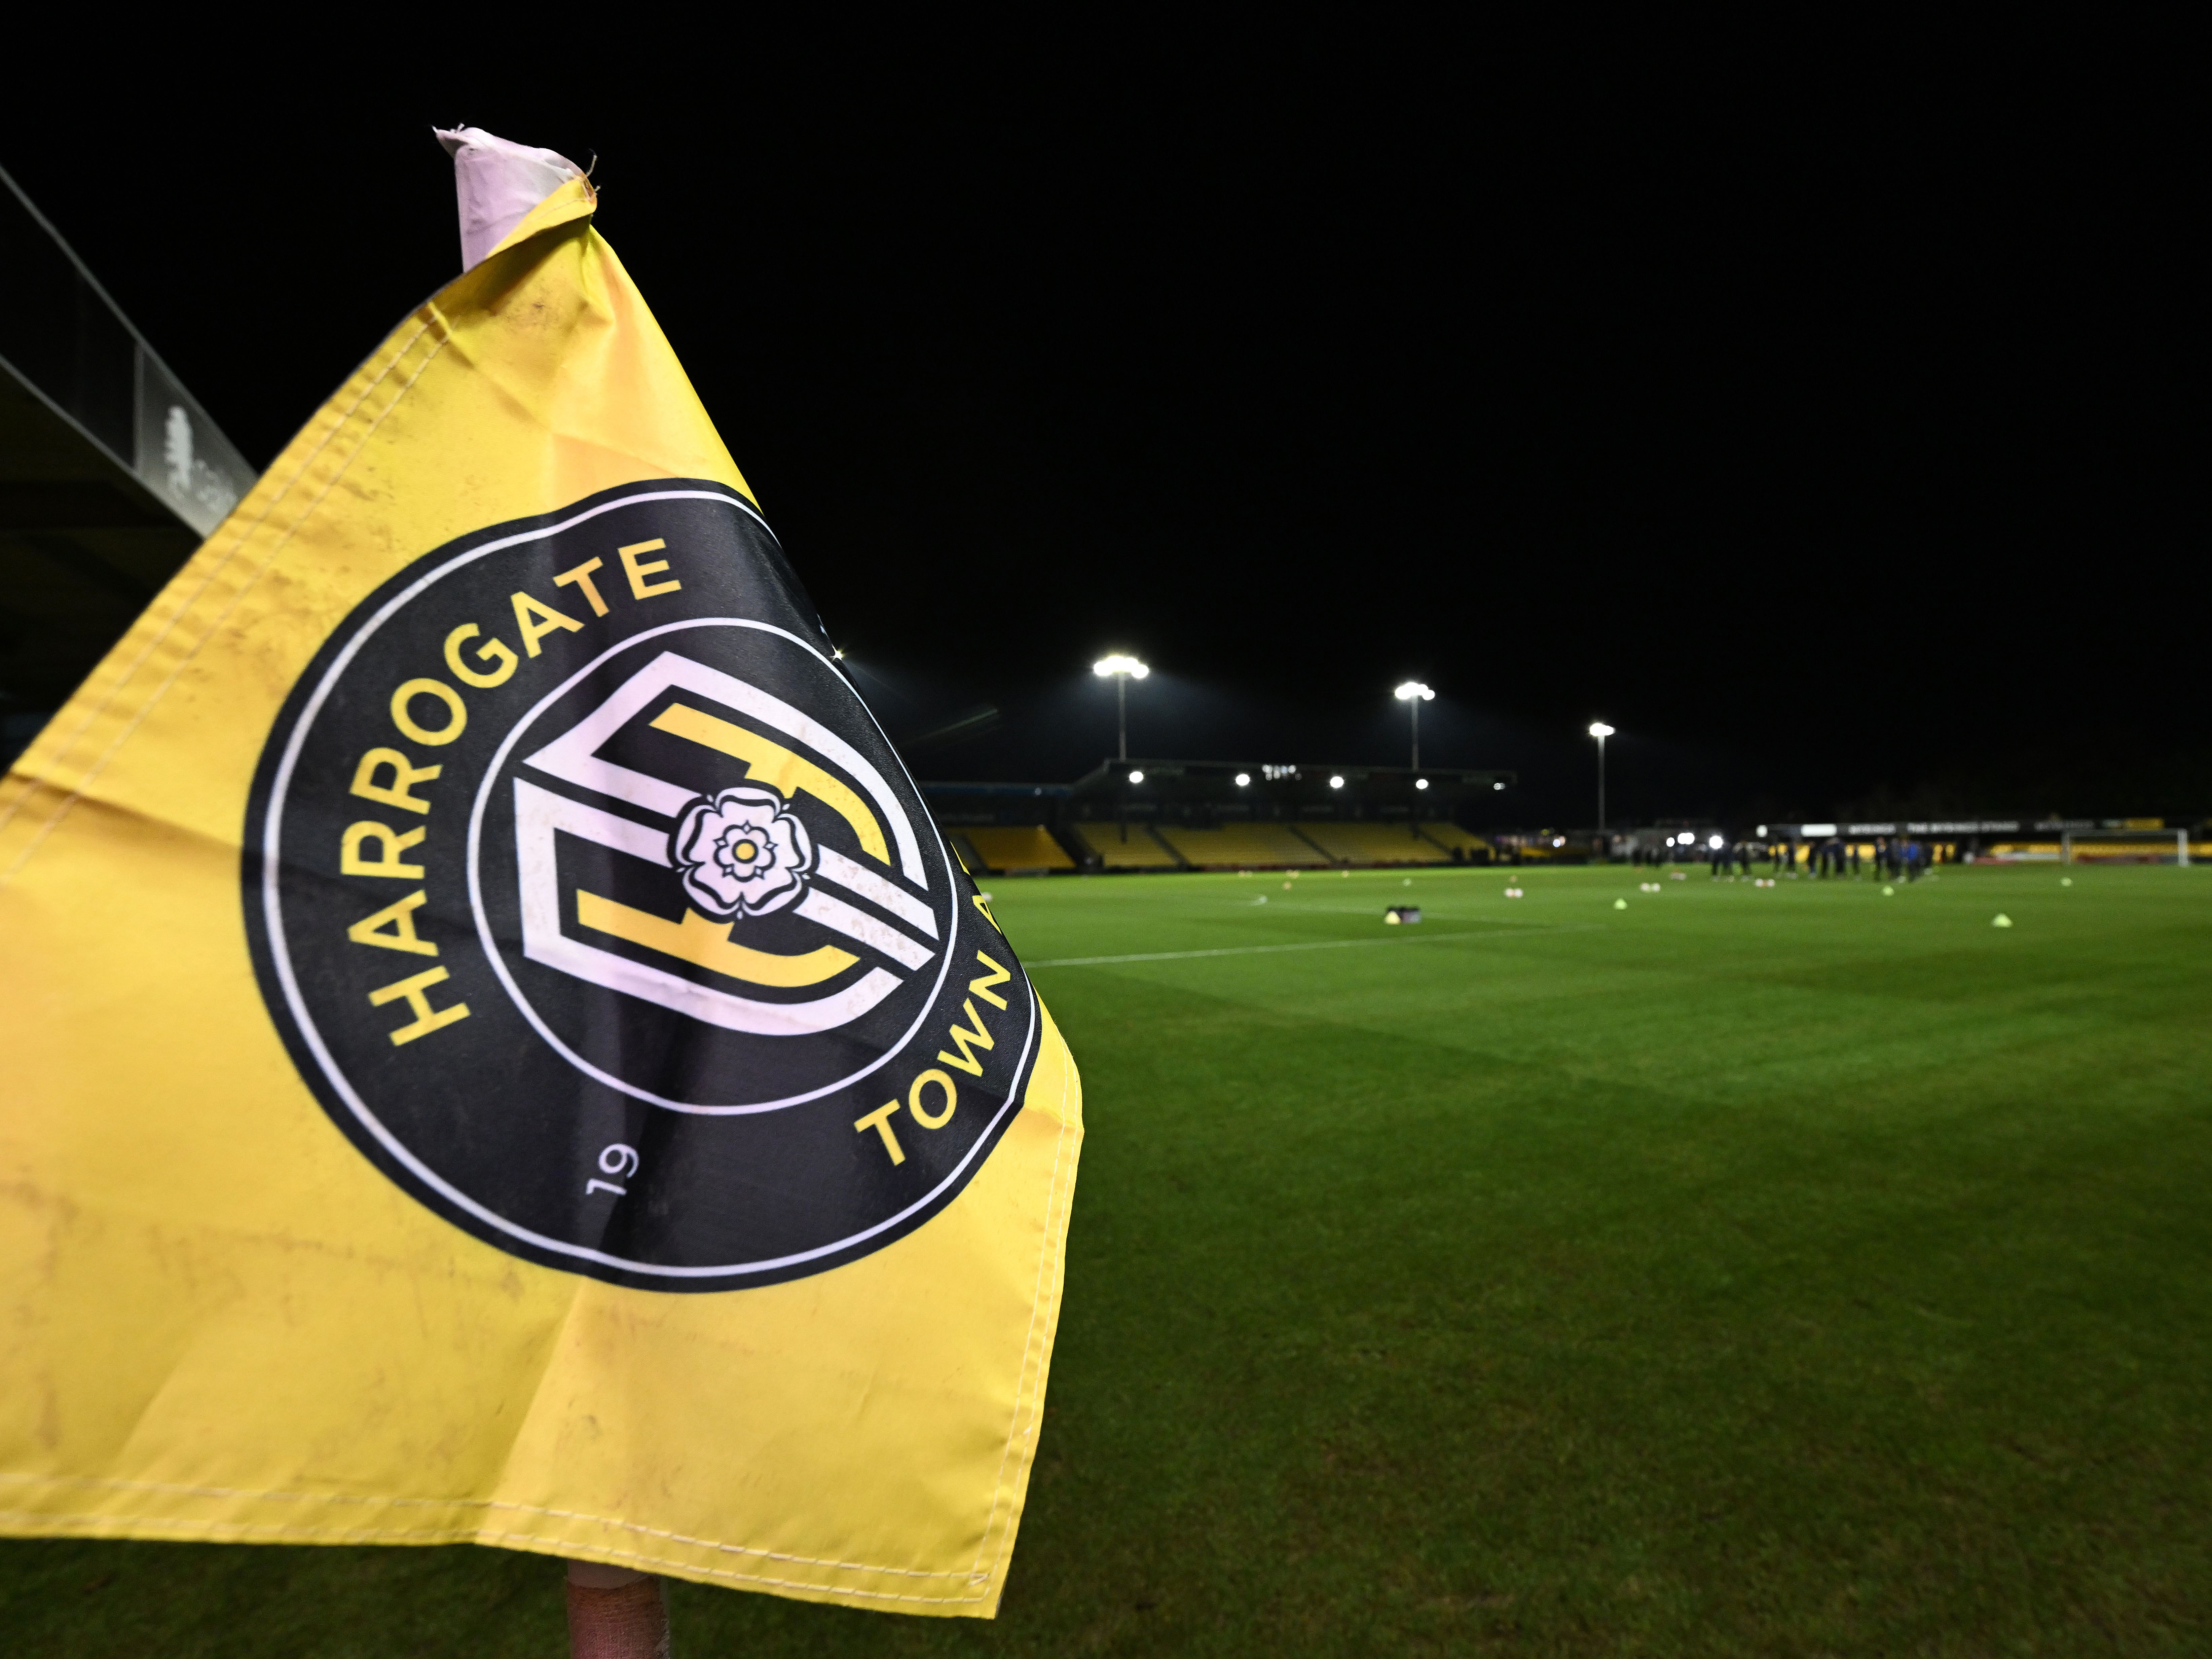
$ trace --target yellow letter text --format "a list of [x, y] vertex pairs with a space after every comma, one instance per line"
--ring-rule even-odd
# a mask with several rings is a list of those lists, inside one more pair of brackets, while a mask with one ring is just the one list
[[889, 1123], [889, 1118], [900, 1109], [900, 1103], [894, 1099], [854, 1122], [855, 1133], [872, 1127], [880, 1136], [883, 1146], [894, 1166], [903, 1164], [905, 1156]]
[[596, 617], [608, 615], [609, 607], [592, 580], [592, 574], [603, 568], [603, 560], [595, 558], [556, 575], [555, 580], [557, 586], [579, 586]]
[[477, 669], [465, 662], [460, 654], [462, 646], [482, 631], [476, 623], [463, 623], [451, 631], [445, 641], [444, 657], [448, 668], [464, 683], [479, 689], [492, 689], [503, 684], [514, 673], [518, 660], [513, 650], [495, 636], [475, 648], [475, 655], [489, 667]]
[[465, 1002], [434, 1011], [425, 993], [428, 988], [448, 980], [448, 970], [436, 967], [368, 994], [373, 1006], [381, 1006], [396, 1000], [404, 1000], [416, 1018], [410, 1024], [388, 1034], [394, 1046], [403, 1045], [468, 1017], [470, 1012]]
[[427, 902], [427, 892], [419, 890], [348, 927], [348, 937], [352, 942], [435, 957], [439, 953], [435, 943], [421, 939], [416, 933], [412, 914]]
[[[358, 821], [343, 831], [341, 847], [341, 874], [421, 880], [426, 873], [422, 866], [400, 861], [400, 855], [426, 838], [427, 828], [419, 827], [402, 835], [375, 821]], [[373, 841], [378, 843], [381, 850], [374, 860], [363, 854], [363, 843]]]
[[[415, 769], [401, 751], [379, 746], [366, 752], [358, 763], [349, 793], [387, 805], [426, 814], [430, 809], [429, 801], [411, 793], [414, 784], [436, 780], [442, 772], [440, 765]], [[380, 785], [374, 779], [381, 768], [390, 768], [392, 782]]]
[[673, 579], [657, 584], [648, 582], [647, 578], [671, 568], [666, 560], [642, 562], [638, 556], [643, 553], [665, 550], [665, 539], [655, 539], [621, 547], [617, 550], [628, 576], [634, 596], [640, 600], [657, 595], [680, 590], [681, 582]]

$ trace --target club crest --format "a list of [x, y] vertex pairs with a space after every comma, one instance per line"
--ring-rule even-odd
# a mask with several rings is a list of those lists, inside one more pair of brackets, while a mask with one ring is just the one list
[[334, 1121], [379, 1167], [447, 1219], [519, 1255], [617, 1281], [672, 1290], [726, 1289], [817, 1273], [891, 1243], [956, 1197], [1008, 1125], [1036, 1048], [1040, 1014], [1019, 967], [874, 720], [840, 669], [783, 555], [750, 505], [719, 484], [660, 483], [613, 490], [542, 520], [495, 527], [425, 555], [356, 607], [295, 685], [263, 752], [247, 824], [244, 906], [264, 998], [303, 1075]]

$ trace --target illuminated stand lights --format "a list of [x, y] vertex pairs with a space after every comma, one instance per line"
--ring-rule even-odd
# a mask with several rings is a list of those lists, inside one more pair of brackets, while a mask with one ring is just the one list
[[1079, 817], [1086, 803], [1112, 817], [1127, 792], [1135, 791], [1147, 800], [1144, 811], [1164, 823], [1196, 821], [1219, 809], [1261, 819], [1292, 820], [1309, 811], [1324, 818], [1389, 818], [1431, 804], [1444, 813], [1478, 790], [1486, 799], [1511, 786], [1512, 774], [1487, 769], [1429, 769], [1417, 774], [1405, 767], [1301, 763], [1281, 764], [1139, 757], [1109, 757], [1067, 788]]
[[[1117, 738], [1114, 757], [1068, 787], [1071, 821], [1108, 817], [1120, 823], [1125, 842], [1132, 813], [1158, 824], [1206, 823], [1218, 811], [1269, 820], [1294, 821], [1302, 811], [1356, 819], [1405, 815], [1409, 834], [1419, 840], [1420, 808], [1449, 811], [1474, 788], [1488, 794], [1508, 788], [1510, 775], [1446, 768], [1428, 775], [1419, 768], [1227, 763], [1201, 761], [1132, 759], [1128, 751], [1126, 708], [1127, 682], [1149, 677], [1149, 666], [1132, 654], [1116, 651], [1092, 664], [1094, 677], [1116, 682]], [[1398, 699], [1408, 703], [1414, 745], [1410, 757], [1418, 763], [1418, 703], [1436, 695], [1424, 684], [1409, 681], [1398, 690]]]

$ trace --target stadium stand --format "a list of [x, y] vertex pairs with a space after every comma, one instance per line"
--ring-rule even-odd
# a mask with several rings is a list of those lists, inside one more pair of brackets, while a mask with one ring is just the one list
[[1370, 823], [1301, 823], [1297, 826], [1298, 831], [1338, 860], [1358, 865], [1440, 864], [1449, 862], [1449, 854], [1428, 839], [1414, 835], [1408, 825]]
[[0, 769], [32, 740], [255, 480], [257, 471], [241, 458], [7, 173], [0, 175]]
[[1162, 834], [1189, 864], [1209, 868], [1321, 866], [1328, 861], [1325, 854], [1281, 823], [1255, 823], [1196, 830], [1178, 826], [1163, 826]]
[[1998, 841], [1984, 848], [1980, 854], [1981, 860], [1990, 862], [2041, 861], [2059, 862], [2063, 854], [2063, 845], [2057, 838], [2049, 841], [2023, 842]]
[[1451, 823], [1424, 820], [1419, 826], [1422, 834], [1449, 853], [1457, 849], [1470, 859], [1486, 859], [1493, 852], [1490, 843]]
[[966, 826], [959, 832], [988, 870], [1000, 872], [1059, 871], [1075, 868], [1074, 862], [1046, 828], [1038, 826]]
[[1180, 867], [1176, 858], [1146, 826], [1129, 824], [1126, 841], [1122, 839], [1120, 827], [1114, 823], [1085, 823], [1075, 826], [1078, 836], [1108, 869], [1173, 869]]

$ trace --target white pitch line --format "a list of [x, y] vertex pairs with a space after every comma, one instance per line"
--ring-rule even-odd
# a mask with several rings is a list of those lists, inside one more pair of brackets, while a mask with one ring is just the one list
[[1558, 927], [1537, 925], [1516, 927], [1510, 932], [1492, 933], [1472, 932], [1234, 947], [1056, 959], [1024, 963], [1024, 969], [1070, 966], [1103, 965], [1376, 945], [1445, 941], [1478, 938], [1498, 939], [1524, 937], [1530, 934], [1598, 930], [1598, 925]]

